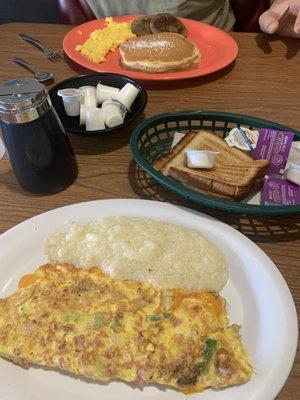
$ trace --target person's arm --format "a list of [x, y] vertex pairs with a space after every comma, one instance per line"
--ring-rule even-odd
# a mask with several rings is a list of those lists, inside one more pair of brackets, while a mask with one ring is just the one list
[[272, 34], [276, 33], [285, 36], [290, 36], [300, 38], [300, 0], [270, 0], [270, 8], [260, 16], [259, 23], [262, 30], [267, 33]]

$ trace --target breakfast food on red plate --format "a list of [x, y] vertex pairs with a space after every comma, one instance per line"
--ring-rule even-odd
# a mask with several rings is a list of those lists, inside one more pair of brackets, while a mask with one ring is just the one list
[[92, 61], [96, 63], [100, 62], [105, 61], [107, 55], [110, 51], [114, 52], [122, 43], [131, 38], [135, 37], [131, 29], [131, 22], [120, 22], [114, 21], [112, 17], [110, 17], [105, 19], [105, 27], [102, 29], [98, 29], [91, 32], [87, 40], [83, 43], [76, 46], [76, 50], [82, 55]]
[[112, 279], [96, 267], [89, 270], [80, 269], [68, 264], [47, 264], [21, 279], [18, 290], [6, 299], [0, 300], [0, 355], [24, 367], [35, 365], [57, 368], [75, 375], [94, 379], [103, 382], [118, 379], [135, 384], [142, 390], [144, 383], [152, 384], [159, 383], [187, 393], [199, 392], [209, 387], [222, 388], [244, 383], [251, 379], [252, 368], [248, 361], [248, 356], [242, 345], [238, 325], [229, 325], [226, 311], [225, 300], [215, 292], [184, 292], [178, 289], [168, 290], [160, 290], [149, 284], [127, 280]]
[[132, 39], [124, 43], [120, 46], [121, 64], [125, 69], [153, 73], [162, 73], [168, 71], [179, 71], [192, 69], [198, 66], [200, 58], [200, 53], [196, 45], [182, 36], [176, 33], [163, 32], [157, 34], [147, 35]]
[[153, 33], [152, 32], [150, 28], [150, 21], [152, 17], [152, 15], [147, 15], [139, 18], [132, 22], [131, 27], [132, 32], [137, 36], [141, 36], [149, 34]]
[[159, 13], [161, 14], [143, 16], [133, 21], [131, 27], [132, 31], [136, 36], [140, 36], [148, 34], [152, 34], [156, 33], [167, 32], [177, 33], [187, 38], [187, 31], [183, 23], [177, 18], [171, 14], [167, 13]]
[[[269, 165], [269, 161], [263, 159], [255, 160], [245, 152], [236, 148], [229, 147], [225, 141], [217, 135], [204, 131], [188, 132], [171, 151], [170, 153], [156, 160], [153, 166], [163, 174], [172, 178], [197, 191], [216, 196], [234, 200], [240, 200], [244, 198], [262, 185], [264, 176], [267, 172]], [[186, 150], [207, 150], [215, 153], [213, 168], [188, 168], [186, 160]]]
[[76, 46], [76, 50], [82, 55], [92, 61], [98, 63], [106, 60], [107, 55], [110, 51], [114, 52], [120, 45], [121, 64], [125, 69], [152, 73], [161, 73], [169, 71], [182, 71], [196, 68], [200, 60], [200, 53], [196, 45], [187, 39], [187, 31], [184, 25], [179, 19], [172, 15], [167, 13], [143, 16], [132, 22], [120, 22], [114, 21], [112, 17], [106, 18], [104, 28], [93, 31], [83, 43]]
[[177, 18], [171, 14], [167, 13], [163, 13], [161, 14], [153, 15], [150, 21], [150, 28], [152, 33], [156, 33], [167, 32], [177, 33], [185, 37], [187, 37], [187, 31], [183, 23]]

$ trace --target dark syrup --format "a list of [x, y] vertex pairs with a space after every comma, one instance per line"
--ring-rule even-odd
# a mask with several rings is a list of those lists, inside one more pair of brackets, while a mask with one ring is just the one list
[[18, 124], [10, 124], [2, 121], [2, 131], [3, 137], [13, 169], [20, 184], [27, 191], [40, 194], [52, 194], [60, 191], [72, 184], [77, 177], [78, 171], [76, 159], [68, 137], [65, 132], [55, 112], [52, 108], [39, 118], [29, 122]]

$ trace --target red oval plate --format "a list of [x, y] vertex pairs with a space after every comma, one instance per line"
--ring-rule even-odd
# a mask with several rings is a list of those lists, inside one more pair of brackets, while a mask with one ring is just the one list
[[[80, 53], [75, 50], [76, 45], [83, 44], [93, 30], [104, 28], [105, 20], [101, 19], [90, 21], [76, 27], [67, 33], [63, 41], [63, 48], [66, 54], [74, 61], [78, 64], [90, 70], [98, 72], [108, 72], [122, 74], [135, 79], [144, 80], [176, 80], [197, 77], [209, 74], [218, 71], [233, 62], [237, 55], [238, 47], [234, 39], [228, 34], [213, 26], [197, 21], [189, 19], [181, 18], [188, 31], [188, 38], [197, 45], [201, 53], [201, 60], [197, 69], [177, 72], [169, 72], [156, 74], [125, 70], [120, 64], [120, 58], [119, 51], [108, 53], [106, 61], [99, 63], [95, 63], [82, 56]], [[114, 17], [114, 20], [121, 22], [133, 21], [140, 16], [135, 15], [122, 16]]]

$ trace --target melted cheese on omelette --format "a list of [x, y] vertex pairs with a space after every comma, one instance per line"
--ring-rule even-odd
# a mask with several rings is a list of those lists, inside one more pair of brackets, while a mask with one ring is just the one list
[[79, 269], [67, 264], [48, 265], [39, 268], [34, 274], [24, 277], [20, 282], [20, 289], [8, 298], [0, 301], [0, 355], [24, 366], [34, 364], [60, 368], [69, 372], [103, 381], [119, 378], [129, 382], [134, 382], [140, 386], [145, 382], [153, 382], [171, 386], [187, 393], [202, 390], [208, 387], [218, 388], [243, 383], [250, 379], [252, 371], [241, 343], [238, 325], [228, 326], [224, 298], [212, 292], [183, 292], [179, 290], [158, 290], [149, 284], [126, 280], [111, 279], [96, 268], [88, 270]]

